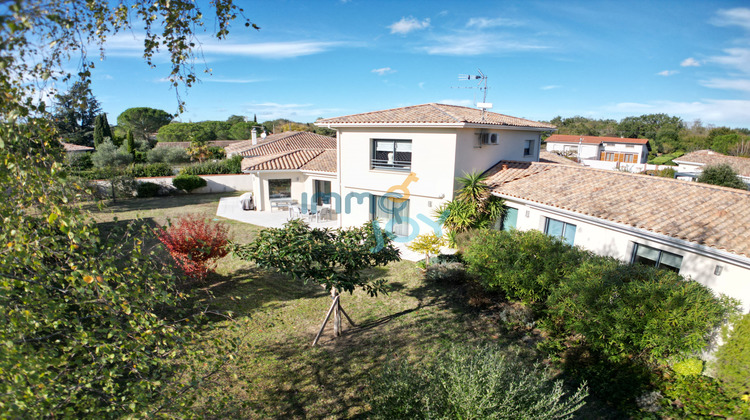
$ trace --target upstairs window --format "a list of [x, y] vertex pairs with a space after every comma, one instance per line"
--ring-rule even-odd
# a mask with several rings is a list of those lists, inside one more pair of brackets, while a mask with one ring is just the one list
[[534, 151], [534, 140], [525, 140], [524, 143], [524, 156], [532, 156]]
[[679, 273], [683, 257], [679, 255], [664, 251], [644, 245], [636, 243], [633, 252], [632, 263], [636, 263], [654, 266], [660, 268], [667, 269]]
[[396, 140], [374, 139], [371, 164], [371, 169], [389, 169], [409, 171], [411, 169], [412, 149], [412, 140]]

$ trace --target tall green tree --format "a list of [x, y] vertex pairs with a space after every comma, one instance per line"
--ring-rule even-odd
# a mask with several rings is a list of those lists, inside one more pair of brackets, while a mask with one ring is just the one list
[[106, 113], [101, 113], [95, 117], [94, 130], [93, 138], [94, 142], [94, 147], [98, 147], [106, 138], [112, 139], [112, 135], [111, 128], [107, 120]]
[[118, 126], [122, 127], [127, 130], [131, 130], [136, 137], [142, 140], [147, 139], [149, 134], [156, 133], [161, 127], [170, 123], [174, 119], [172, 115], [163, 110], [145, 107], [137, 107], [127, 109], [120, 114], [117, 118]]
[[[76, 71], [82, 92], [87, 92], [92, 66], [84, 51], [103, 46], [108, 36], [137, 27], [145, 33], [144, 54], [149, 65], [158, 47], [171, 61], [169, 78], [179, 86], [191, 85], [196, 79], [191, 66], [193, 29], [202, 25], [204, 12], [193, 2], [175, 1], [109, 2], [101, 0], [12, 0], [4, 2], [0, 16], [0, 53], [3, 69], [0, 73], [0, 144], [0, 181], [4, 195], [0, 210], [4, 222], [0, 227], [0, 325], [0, 403], [3, 418], [65, 418], [182, 417], [191, 413], [185, 396], [202, 382], [196, 371], [181, 379], [174, 360], [192, 349], [186, 344], [201, 339], [194, 324], [200, 314], [180, 313], [186, 302], [174, 289], [173, 274], [142, 248], [149, 233], [134, 228], [105, 235], [87, 212], [75, 203], [87, 194], [78, 183], [66, 178], [57, 133], [69, 134], [70, 127], [93, 127], [95, 111], [87, 124], [82, 117], [69, 117], [69, 109], [92, 110], [93, 106], [71, 107], [59, 100], [55, 115], [48, 114], [45, 103], [37, 101], [42, 82], [70, 82], [73, 78], [68, 69], [71, 62], [81, 63]], [[225, 38], [231, 21], [242, 12], [229, 0], [215, 8], [217, 37]], [[212, 372], [220, 363], [210, 362]]]
[[133, 131], [129, 129], [127, 132], [126, 139], [126, 152], [132, 155], [135, 155], [135, 149], [136, 147], [134, 138]]
[[59, 133], [63, 140], [70, 143], [90, 146], [94, 146], [94, 130], [95, 120], [101, 111], [99, 103], [92, 94], [87, 80], [79, 80], [72, 84], [68, 90], [55, 96], [53, 119]]

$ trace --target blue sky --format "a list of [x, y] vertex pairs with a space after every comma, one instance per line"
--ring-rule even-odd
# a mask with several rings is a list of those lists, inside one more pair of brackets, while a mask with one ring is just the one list
[[[475, 74], [479, 68], [488, 76], [488, 101], [494, 104], [493, 112], [546, 121], [558, 115], [621, 119], [626, 116], [661, 112], [682, 117], [688, 123], [699, 117], [706, 124], [750, 127], [750, 6], [745, 2], [702, 1], [636, 2], [435, 1], [423, 2], [354, 0], [240, 2], [250, 20], [261, 27], [260, 32], [237, 25], [227, 40], [219, 42], [202, 35], [204, 60], [196, 62], [196, 70], [211, 68], [211, 74], [198, 74], [202, 81], [183, 96], [188, 110], [179, 117], [184, 121], [222, 120], [233, 114], [258, 117], [259, 122], [282, 117], [303, 122], [330, 117], [431, 102], [471, 106], [482, 98], [472, 82], [458, 80], [458, 74]], [[176, 112], [175, 93], [164, 79], [170, 71], [168, 63], [158, 60], [156, 69], [148, 68], [138, 53], [143, 43], [137, 30], [115, 36], [107, 46], [107, 56], [94, 70], [93, 92], [112, 121], [128, 107], [147, 106]]]

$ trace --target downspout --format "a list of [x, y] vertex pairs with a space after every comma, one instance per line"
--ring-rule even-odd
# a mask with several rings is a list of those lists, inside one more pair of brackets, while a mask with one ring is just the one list
[[[342, 210], [342, 214], [337, 214], [338, 223], [338, 227], [342, 229], [343, 220], [344, 198], [342, 194], [341, 168], [341, 149], [342, 147], [340, 139], [340, 133], [339, 129], [336, 129], [337, 159], [337, 174], [336, 172], [338, 187], [338, 192], [339, 200], [341, 200], [340, 206]], [[326, 128], [331, 129], [330, 123]]]

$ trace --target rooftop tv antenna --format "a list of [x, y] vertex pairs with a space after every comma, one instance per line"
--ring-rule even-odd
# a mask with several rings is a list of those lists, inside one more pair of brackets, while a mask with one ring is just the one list
[[476, 95], [475, 98], [475, 105], [482, 109], [482, 113], [481, 117], [483, 123], [486, 110], [492, 108], [492, 103], [486, 102], [487, 90], [488, 90], [487, 81], [488, 77], [478, 68], [478, 75], [464, 74], [459, 74], [458, 79], [461, 80], [478, 80], [476, 87], [470, 87], [470, 89], [476, 88], [482, 91], [483, 95], [482, 102], [476, 102]]

